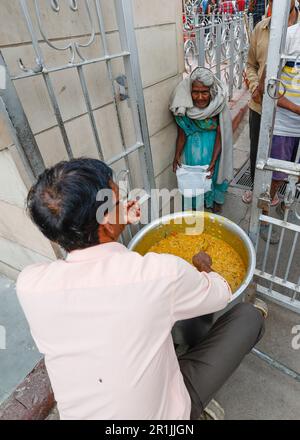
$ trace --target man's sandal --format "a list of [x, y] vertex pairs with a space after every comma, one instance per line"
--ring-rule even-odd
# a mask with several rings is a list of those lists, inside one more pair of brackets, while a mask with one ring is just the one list
[[252, 200], [253, 196], [252, 191], [248, 190], [247, 191], [246, 190], [242, 196], [242, 201], [246, 204], [251, 204], [252, 202]]
[[212, 399], [205, 408], [199, 419], [200, 420], [224, 420], [225, 418], [225, 412], [224, 410], [216, 400]]
[[268, 315], [268, 307], [266, 303], [262, 300], [256, 297], [252, 303], [254, 307], [261, 311], [261, 314], [262, 312], [264, 318], [266, 319]]

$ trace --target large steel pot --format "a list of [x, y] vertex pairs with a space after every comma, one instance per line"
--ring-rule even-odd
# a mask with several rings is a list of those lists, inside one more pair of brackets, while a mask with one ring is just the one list
[[[191, 227], [191, 220], [197, 216], [202, 216], [204, 231], [214, 236], [222, 239], [233, 247], [239, 254], [244, 262], [247, 269], [246, 274], [242, 283], [238, 289], [233, 294], [231, 300], [227, 307], [221, 312], [201, 317], [186, 321], [181, 321], [178, 327], [188, 327], [178, 332], [174, 342], [192, 344], [191, 338], [193, 334], [197, 339], [208, 330], [214, 321], [236, 303], [242, 301], [244, 297], [245, 290], [251, 281], [253, 276], [256, 264], [256, 254], [252, 242], [244, 231], [236, 224], [228, 219], [221, 216], [209, 213], [189, 212], [179, 212], [159, 218], [142, 228], [129, 243], [128, 248], [141, 254], [145, 255], [153, 244], [157, 243], [161, 239], [173, 232], [182, 232]], [[179, 220], [182, 223], [178, 224]]]

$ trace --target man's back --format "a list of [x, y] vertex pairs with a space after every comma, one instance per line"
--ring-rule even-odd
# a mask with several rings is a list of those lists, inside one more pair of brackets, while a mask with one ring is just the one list
[[188, 419], [190, 414], [190, 399], [184, 384], [175, 353], [170, 332], [175, 321], [222, 309], [229, 299], [229, 293], [223, 279], [214, 273], [203, 275], [182, 260], [172, 256], [152, 254], [142, 257], [117, 243], [110, 243], [71, 253], [66, 261], [58, 261], [48, 265], [36, 265], [24, 271], [18, 281], [17, 292], [39, 350], [44, 353], [47, 368], [62, 419]]

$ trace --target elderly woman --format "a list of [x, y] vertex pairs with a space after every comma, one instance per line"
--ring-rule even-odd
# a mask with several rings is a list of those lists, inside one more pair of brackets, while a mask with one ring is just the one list
[[[173, 167], [174, 173], [181, 162], [187, 165], [209, 165], [208, 169], [212, 183], [212, 190], [205, 194], [205, 207], [216, 213], [221, 211], [221, 206], [225, 200], [225, 195], [230, 181], [233, 177], [233, 157], [232, 124], [230, 113], [227, 104], [227, 94], [224, 86], [209, 69], [199, 67], [194, 70], [191, 75], [183, 80], [176, 88], [172, 96], [170, 108], [175, 117], [178, 128], [178, 136]], [[196, 200], [193, 200], [193, 209], [197, 209]]]

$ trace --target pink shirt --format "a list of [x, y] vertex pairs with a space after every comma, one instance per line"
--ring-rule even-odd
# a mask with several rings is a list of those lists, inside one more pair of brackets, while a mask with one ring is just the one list
[[181, 420], [190, 418], [190, 399], [183, 380], [172, 342], [171, 329], [176, 321], [210, 313], [224, 308], [230, 298], [230, 289], [225, 280], [215, 273], [199, 273], [193, 266], [174, 256], [150, 253], [143, 257], [118, 243], [109, 243], [82, 250], [71, 252], [65, 261], [60, 260], [47, 264], [36, 264], [25, 269], [18, 278], [17, 292], [38, 348], [45, 356], [46, 365], [60, 413], [61, 419], [120, 419]]

